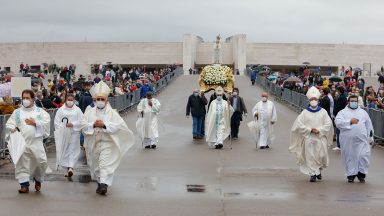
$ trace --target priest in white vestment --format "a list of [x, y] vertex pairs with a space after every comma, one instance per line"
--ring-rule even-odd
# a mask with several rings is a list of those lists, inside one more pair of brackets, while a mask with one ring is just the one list
[[371, 150], [370, 144], [373, 143], [373, 138], [374, 132], [371, 120], [367, 112], [359, 107], [358, 96], [353, 95], [348, 98], [348, 106], [339, 112], [336, 117], [335, 120], [336, 127], [340, 129], [340, 138], [341, 154], [345, 171], [345, 175], [347, 176], [348, 182], [353, 183], [356, 176], [360, 182], [364, 183], [366, 175], [367, 175], [370, 162]]
[[[42, 109], [34, 105], [34, 100], [35, 96], [33, 90], [24, 90], [22, 94], [22, 106], [13, 112], [6, 124], [7, 133], [6, 135], [7, 139], [11, 133], [20, 133], [25, 142], [25, 146], [22, 151], [20, 159], [17, 161], [15, 169], [15, 176], [21, 186], [19, 193], [29, 193], [29, 182], [31, 177], [35, 182], [35, 190], [40, 192], [42, 181], [43, 183], [46, 171], [48, 167], [47, 162], [47, 158], [43, 142], [43, 138], [49, 136], [50, 132], [50, 115]], [[13, 143], [9, 141], [8, 145], [15, 145], [18, 143]]]
[[83, 123], [84, 125], [83, 132], [85, 140], [84, 146], [87, 154], [87, 162], [90, 167], [92, 179], [96, 180], [98, 184], [96, 193], [103, 195], [107, 194], [107, 188], [112, 185], [115, 170], [117, 169], [124, 155], [134, 143], [134, 136], [132, 132], [128, 127], [117, 111], [112, 108], [108, 102], [108, 96], [110, 92], [110, 88], [102, 81], [94, 85], [92, 98], [95, 98], [95, 107], [88, 107], [84, 114]]
[[262, 149], [266, 149], [270, 147], [274, 138], [274, 124], [276, 123], [277, 119], [277, 114], [275, 106], [273, 102], [269, 100], [268, 99], [268, 94], [264, 91], [261, 96], [262, 96], [262, 100], [255, 105], [252, 111], [254, 117], [257, 121], [258, 129], [255, 133], [259, 133], [254, 137], [258, 137], [257, 143], [261, 150]]
[[65, 103], [56, 113], [54, 121], [55, 131], [61, 130], [65, 128], [70, 132], [57, 134], [62, 136], [67, 135], [63, 140], [68, 140], [66, 146], [58, 146], [56, 142], [56, 149], [60, 148], [61, 153], [62, 157], [60, 161], [57, 161], [57, 165], [67, 170], [65, 177], [72, 177], [73, 173], [73, 169], [77, 162], [81, 152], [80, 145], [80, 132], [83, 126], [82, 122], [83, 116], [81, 109], [74, 104], [75, 100], [73, 93], [68, 93], [66, 96]]
[[159, 122], [158, 117], [157, 117], [159, 113], [161, 108], [161, 104], [160, 103], [157, 99], [153, 98], [153, 93], [151, 92], [147, 92], [146, 94], [146, 98], [142, 99], [138, 105], [136, 110], [140, 113], [140, 117], [143, 118], [143, 127], [138, 129], [142, 135], [143, 140], [142, 141], [146, 149], [150, 148], [154, 149], [156, 148], [158, 144], [159, 132]]
[[223, 148], [223, 144], [225, 139], [230, 135], [231, 128], [230, 127], [231, 114], [234, 112], [228, 101], [223, 100], [224, 91], [222, 87], [218, 87], [215, 91], [217, 98], [213, 100], [209, 108], [208, 113], [205, 120], [206, 137], [206, 141], [210, 147], [215, 147], [215, 149], [219, 149]]
[[291, 136], [289, 150], [290, 152], [295, 154], [301, 172], [310, 176], [310, 182], [315, 182], [322, 179], [321, 170], [329, 166], [328, 147], [333, 144], [333, 124], [326, 110], [322, 109], [319, 105], [319, 99], [321, 94], [316, 87], [311, 87], [308, 91], [306, 95], [309, 100], [309, 104], [296, 119], [291, 130]]

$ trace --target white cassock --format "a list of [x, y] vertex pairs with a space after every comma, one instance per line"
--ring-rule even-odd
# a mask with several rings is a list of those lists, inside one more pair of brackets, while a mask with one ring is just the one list
[[159, 127], [158, 117], [157, 117], [161, 108], [161, 104], [160, 103], [157, 99], [153, 98], [151, 99], [152, 101], [152, 107], [148, 105], [148, 100], [149, 99], [146, 98], [142, 99], [137, 107], [137, 110], [139, 113], [144, 112], [143, 118], [144, 122], [143, 131], [140, 132], [143, 134], [144, 141], [143, 139], [143, 143], [145, 146], [152, 145], [157, 145], [158, 141], [159, 134], [158, 125]]
[[[333, 143], [333, 124], [326, 110], [322, 109], [316, 112], [311, 112], [306, 109], [297, 117], [294, 123], [291, 132], [289, 151], [295, 154], [301, 172], [311, 176], [320, 174], [322, 168], [326, 168], [329, 164], [328, 149]], [[312, 128], [318, 129], [319, 134], [310, 133]]]
[[[91, 177], [99, 183], [107, 184], [108, 186], [112, 185], [114, 173], [119, 165], [121, 160], [124, 155], [134, 143], [134, 136], [132, 132], [128, 127], [117, 111], [115, 111], [108, 103], [104, 109], [100, 109], [96, 107], [93, 108], [89, 107], [84, 114], [83, 122], [85, 126], [83, 129], [84, 138], [85, 138], [84, 146], [86, 150], [88, 164], [91, 170]], [[102, 120], [107, 128], [92, 128], [96, 120]]]
[[260, 147], [271, 145], [274, 137], [274, 130], [273, 126], [270, 122], [276, 122], [277, 120], [277, 114], [275, 106], [272, 101], [267, 100], [269, 101], [266, 102], [260, 101], [254, 107], [252, 111], [254, 117], [257, 113], [258, 114], [258, 118], [257, 122], [258, 126], [258, 133], [260, 133], [254, 137], [258, 137], [258, 138], [257, 142]]
[[[71, 108], [69, 108], [64, 104], [56, 113], [54, 121], [55, 129], [56, 130], [60, 128], [65, 128], [67, 122], [72, 123], [74, 127], [69, 128], [70, 132], [69, 143], [67, 149], [64, 149], [64, 153], [62, 155], [64, 156], [58, 165], [65, 168], [69, 167], [74, 168], [77, 162], [78, 158], [80, 154], [80, 132], [83, 126], [82, 122], [83, 114], [80, 108], [75, 105]], [[68, 120], [63, 121], [64, 118], [67, 118]]]
[[[44, 176], [48, 167], [47, 162], [47, 158], [45, 150], [43, 143], [43, 138], [49, 136], [50, 132], [50, 116], [47, 112], [40, 108], [33, 106], [32, 108], [28, 108], [22, 107], [15, 110], [8, 120], [6, 124], [7, 132], [6, 138], [9, 134], [11, 129], [19, 128], [22, 135], [25, 140], [26, 145], [24, 151], [16, 165], [15, 170], [15, 175], [19, 182], [20, 183], [28, 182], [30, 179], [30, 177], [36, 178], [37, 181], [41, 182], [44, 180]], [[24, 121], [28, 118], [32, 118], [36, 121], [36, 126], [27, 125]]]
[[229, 136], [231, 131], [230, 124], [231, 115], [233, 112], [232, 108], [226, 100], [220, 100], [214, 99], [209, 108], [208, 113], [205, 120], [206, 141], [210, 147], [212, 147], [218, 144], [223, 144], [224, 140]]
[[[340, 141], [341, 153], [346, 176], [350, 176], [357, 175], [359, 171], [364, 174], [368, 174], [368, 170], [370, 161], [371, 151], [371, 145], [370, 147], [369, 142], [371, 131], [372, 133], [372, 137], [374, 132], [371, 120], [367, 112], [359, 107], [354, 110], [348, 107], [339, 112], [335, 119], [336, 127], [340, 129]], [[350, 122], [353, 117], [359, 120], [358, 124], [351, 125]]]

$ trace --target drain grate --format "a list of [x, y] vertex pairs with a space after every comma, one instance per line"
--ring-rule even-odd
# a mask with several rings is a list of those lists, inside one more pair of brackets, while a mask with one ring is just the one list
[[191, 184], [190, 185], [186, 185], [187, 191], [188, 192], [205, 192], [206, 190], [205, 185], [201, 185]]

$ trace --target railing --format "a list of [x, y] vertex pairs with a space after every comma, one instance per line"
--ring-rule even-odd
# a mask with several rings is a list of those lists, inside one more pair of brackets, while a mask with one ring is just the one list
[[[267, 79], [261, 76], [257, 76], [256, 83], [271, 95], [272, 95], [278, 100], [285, 102], [298, 112], [300, 112], [307, 107], [308, 101], [307, 97], [303, 94], [296, 92], [286, 88], [283, 88], [271, 82]], [[375, 134], [375, 138], [382, 140], [384, 140], [384, 111], [375, 109], [368, 108], [364, 108], [370, 116], [374, 128]]]
[[[111, 106], [119, 112], [133, 108], [140, 102], [140, 88], [134, 92], [119, 96], [111, 97], [108, 99]], [[184, 73], [182, 68], [177, 68], [169, 74], [159, 80], [153, 85], [154, 93], [157, 94], [162, 90], [176, 78]], [[0, 115], [0, 125], [2, 128], [0, 131], [0, 158], [5, 158], [5, 154], [7, 149], [7, 144], [5, 140], [5, 135], [6, 131], [5, 129], [5, 125], [10, 115]], [[45, 110], [49, 113], [51, 120], [50, 131], [50, 135], [47, 139], [53, 139], [54, 135], [54, 119], [57, 109], [51, 109], [49, 110]]]

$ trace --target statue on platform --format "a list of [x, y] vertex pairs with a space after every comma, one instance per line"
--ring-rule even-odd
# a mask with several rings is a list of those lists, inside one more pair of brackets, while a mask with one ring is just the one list
[[221, 36], [219, 35], [221, 34], [217, 35], [214, 49], [213, 63], [216, 64], [221, 64], [221, 46], [220, 42]]

